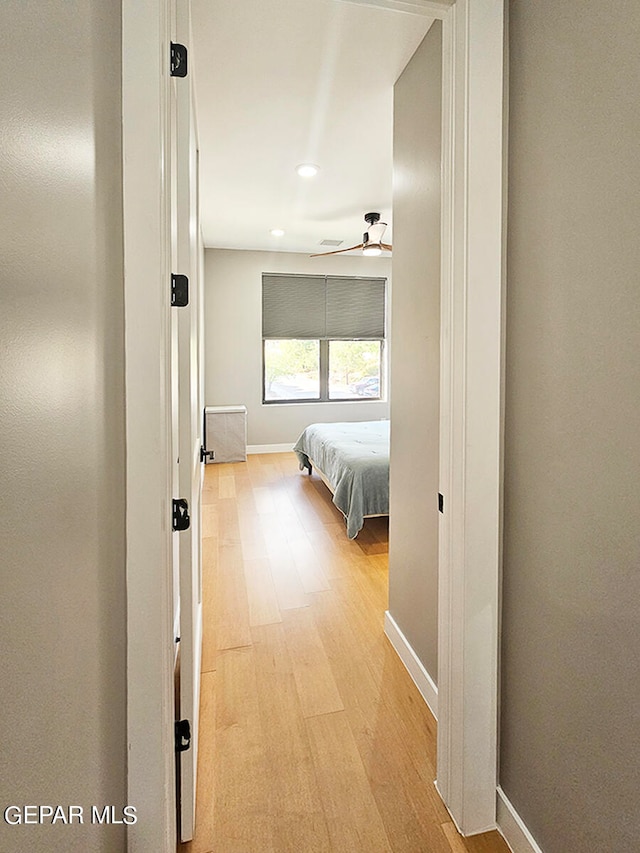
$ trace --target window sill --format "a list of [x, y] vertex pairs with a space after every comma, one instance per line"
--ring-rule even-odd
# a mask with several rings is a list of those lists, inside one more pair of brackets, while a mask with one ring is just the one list
[[306, 400], [286, 401], [284, 400], [262, 401], [261, 405], [264, 407], [301, 406], [313, 406], [358, 405], [388, 405], [388, 400], [384, 399], [371, 399], [363, 398], [361, 399], [331, 400], [327, 401], [317, 400]]

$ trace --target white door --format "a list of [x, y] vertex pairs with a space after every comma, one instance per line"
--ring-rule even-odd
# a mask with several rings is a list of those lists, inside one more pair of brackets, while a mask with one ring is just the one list
[[[199, 280], [196, 131], [191, 76], [173, 78], [174, 157], [175, 221], [176, 248], [174, 273], [188, 278], [188, 303], [172, 310], [175, 373], [177, 377], [177, 395], [178, 477], [176, 498], [187, 500], [189, 527], [173, 535], [178, 538], [179, 592], [180, 679], [178, 715], [181, 721], [189, 721], [190, 741], [186, 749], [177, 752], [179, 765], [180, 835], [182, 841], [189, 841], [194, 834], [202, 625], [201, 568], [201, 500], [203, 469], [201, 458], [203, 411], [200, 375], [201, 371], [201, 302]], [[176, 42], [189, 48], [190, 37], [189, 0], [176, 0]]]

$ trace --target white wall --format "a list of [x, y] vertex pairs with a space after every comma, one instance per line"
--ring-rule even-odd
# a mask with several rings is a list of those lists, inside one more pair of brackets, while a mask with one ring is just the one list
[[435, 22], [394, 87], [394, 276], [392, 333], [395, 343], [391, 372], [392, 381], [389, 564], [389, 612], [435, 682], [437, 673], [438, 511], [437, 506], [439, 454], [440, 222], [441, 22]]
[[307, 255], [289, 253], [207, 249], [205, 255], [205, 405], [245, 404], [248, 410], [248, 445], [294, 443], [301, 431], [312, 422], [373, 420], [389, 417], [389, 404], [385, 401], [330, 403], [301, 403], [266, 405], [262, 403], [262, 351], [261, 322], [262, 272], [379, 276], [386, 277], [390, 285], [391, 263], [390, 258], [341, 257], [311, 258]]
[[0, 812], [10, 805], [78, 804], [90, 815], [83, 825], [8, 825], [0, 814], [0, 851], [119, 853], [126, 847], [123, 826], [91, 826], [90, 805], [113, 804], [118, 812], [126, 802], [126, 631], [125, 602], [123, 258], [122, 251], [120, 3], [97, 0], [44, 3], [39, 0], [6, 0], [0, 5], [2, 102], [0, 110], [0, 173], [1, 339], [0, 418], [2, 489], [0, 493], [0, 571], [2, 643], [0, 658], [0, 768]]

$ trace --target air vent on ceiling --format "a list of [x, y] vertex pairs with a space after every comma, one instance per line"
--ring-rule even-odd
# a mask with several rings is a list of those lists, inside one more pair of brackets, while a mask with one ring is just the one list
[[341, 240], [325, 239], [320, 242], [320, 246], [324, 246], [337, 247], [339, 246], [345, 241]]

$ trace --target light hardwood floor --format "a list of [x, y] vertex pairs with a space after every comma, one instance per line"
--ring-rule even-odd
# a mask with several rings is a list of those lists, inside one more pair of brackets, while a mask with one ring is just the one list
[[347, 540], [343, 520], [319, 478], [300, 473], [294, 454], [251, 455], [246, 463], [206, 465], [203, 514], [203, 592], [204, 626], [196, 828], [196, 840], [181, 847], [182, 853], [352, 853], [509, 853], [506, 844], [496, 832], [467, 839], [460, 838], [435, 790], [435, 721], [383, 633], [383, 617], [387, 604], [388, 520], [369, 518], [355, 542]]

